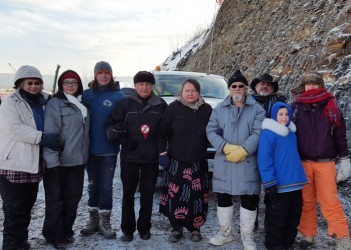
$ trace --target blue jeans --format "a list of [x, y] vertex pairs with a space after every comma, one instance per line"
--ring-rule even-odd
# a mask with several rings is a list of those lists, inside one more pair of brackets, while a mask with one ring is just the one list
[[105, 156], [89, 155], [87, 167], [88, 179], [88, 190], [89, 194], [88, 205], [90, 207], [96, 207], [100, 210], [112, 210], [112, 195], [113, 181], [117, 160], [117, 155]]

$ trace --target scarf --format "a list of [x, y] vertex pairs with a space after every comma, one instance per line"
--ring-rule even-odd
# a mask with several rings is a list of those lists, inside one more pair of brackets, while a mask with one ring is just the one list
[[28, 92], [23, 89], [20, 89], [19, 92], [24, 99], [31, 102], [37, 106], [41, 106], [46, 104], [46, 100], [41, 93], [42, 92], [36, 93], [38, 94], [33, 94]]
[[194, 110], [198, 110], [200, 106], [204, 104], [204, 101], [202, 97], [200, 95], [198, 101], [194, 102], [196, 103], [191, 103], [187, 102], [180, 96], [178, 96], [177, 100], [183, 104], [184, 105]]
[[319, 103], [323, 101], [327, 101], [327, 104], [325, 108], [322, 113], [322, 118], [327, 118], [332, 125], [335, 125], [335, 127], [340, 127], [341, 118], [341, 114], [336, 102], [335, 97], [329, 92], [327, 92], [325, 88], [320, 88], [316, 89], [312, 89], [295, 96], [294, 99], [298, 102], [306, 104], [315, 104]]
[[81, 95], [77, 97], [71, 95], [64, 92], [63, 92], [69, 102], [73, 104], [79, 109], [81, 113], [83, 118], [83, 122], [85, 122], [85, 118], [87, 117], [87, 108], [82, 104], [81, 103]]

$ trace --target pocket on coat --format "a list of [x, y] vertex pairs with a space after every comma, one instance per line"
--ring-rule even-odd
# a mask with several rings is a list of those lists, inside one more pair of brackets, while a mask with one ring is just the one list
[[215, 158], [214, 159], [213, 175], [213, 179], [221, 180], [225, 180], [227, 169], [227, 162], [224, 154], [218, 155], [220, 154], [216, 154]]
[[[14, 150], [14, 146], [16, 142], [14, 140], [10, 139], [6, 142], [6, 138], [5, 140], [4, 138], [5, 142], [1, 143], [0, 150], [1, 154], [0, 161], [0, 166], [7, 160], [15, 157], [16, 151], [15, 153]], [[14, 152], [14, 154], [12, 153]]]
[[66, 128], [71, 128], [71, 126], [75, 124], [77, 121], [75, 117], [75, 116], [77, 113], [75, 110], [70, 107], [61, 107], [60, 112], [60, 114], [62, 118], [62, 130], [64, 130]]

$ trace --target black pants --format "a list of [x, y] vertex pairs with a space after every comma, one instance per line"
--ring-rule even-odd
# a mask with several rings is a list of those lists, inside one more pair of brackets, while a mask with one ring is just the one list
[[156, 163], [141, 164], [121, 161], [121, 178], [123, 186], [122, 212], [121, 227], [122, 231], [127, 234], [131, 234], [135, 232], [136, 228], [136, 223], [134, 207], [134, 196], [137, 186], [140, 180], [139, 188], [140, 186], [140, 204], [139, 217], [137, 223], [137, 230], [143, 233], [151, 229], [151, 220], [153, 201], [153, 196], [158, 174], [158, 164]]
[[[259, 195], [240, 195], [241, 205], [241, 207], [251, 211], [255, 211], [257, 208], [257, 202], [259, 199]], [[233, 205], [232, 200], [232, 195], [225, 193], [217, 193], [218, 206], [221, 207], [229, 207]]]
[[28, 240], [28, 227], [30, 223], [31, 217], [31, 211], [37, 197], [38, 187], [39, 183], [13, 183], [7, 180], [4, 176], [0, 175], [0, 193], [3, 203], [4, 222], [3, 223], [3, 249], [14, 249], [23, 247], [24, 242]]
[[269, 200], [265, 198], [266, 209], [265, 210], [265, 220], [264, 224], [265, 228], [265, 246], [269, 249], [284, 249], [290, 247], [294, 243], [297, 232], [297, 227], [299, 224], [302, 211], [302, 190], [292, 191], [293, 192], [279, 193], [277, 195], [277, 199], [276, 203], [274, 207], [270, 204]]
[[76, 216], [78, 204], [82, 196], [84, 177], [84, 165], [69, 167], [58, 167], [46, 169], [44, 177], [45, 201], [46, 206], [45, 211], [45, 218], [42, 232], [47, 241], [50, 242], [56, 239], [74, 236], [74, 232], [72, 229]]

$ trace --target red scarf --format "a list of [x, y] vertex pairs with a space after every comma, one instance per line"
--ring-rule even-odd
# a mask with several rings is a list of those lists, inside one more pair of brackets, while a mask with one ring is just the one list
[[327, 92], [325, 88], [320, 88], [316, 89], [312, 89], [304, 92], [294, 97], [294, 99], [298, 102], [308, 104], [316, 104], [322, 101], [327, 100], [328, 100], [327, 104], [322, 114], [322, 118], [326, 117], [332, 125], [335, 125], [335, 127], [340, 127], [341, 114], [339, 109], [336, 103], [335, 97], [329, 92]]

